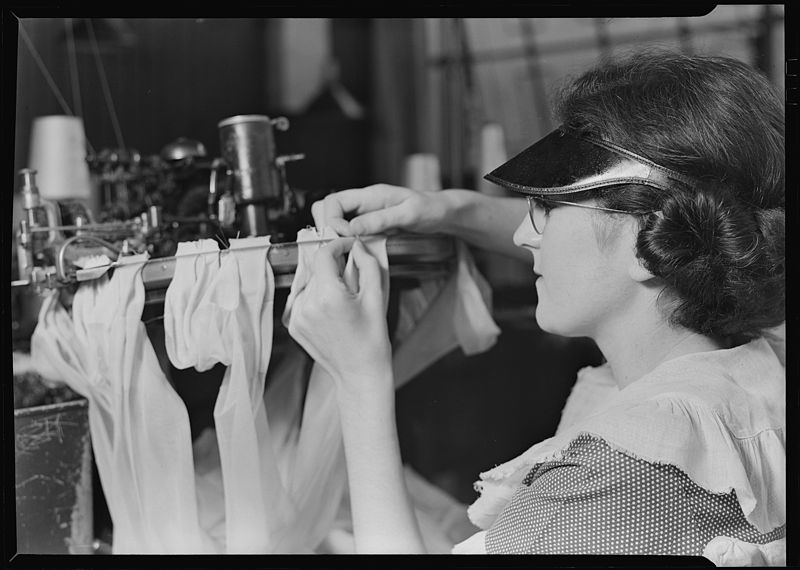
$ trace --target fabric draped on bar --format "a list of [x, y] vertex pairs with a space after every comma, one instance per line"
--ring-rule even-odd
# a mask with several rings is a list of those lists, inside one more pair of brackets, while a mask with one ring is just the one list
[[[179, 243], [174, 276], [167, 290], [164, 313], [165, 345], [170, 362], [179, 369], [192, 368], [202, 372], [221, 362], [227, 367], [214, 408], [215, 425], [192, 442], [186, 407], [162, 371], [141, 319], [145, 297], [140, 271], [148, 256], [125, 257], [111, 275], [81, 285], [68, 312], [53, 293], [44, 301], [31, 352], [44, 377], [65, 382], [89, 399], [92, 440], [114, 527], [113, 553], [302, 553], [348, 551], [332, 547], [331, 536], [349, 533], [350, 517], [344, 456], [333, 382], [299, 347], [289, 350], [267, 378], [273, 339], [275, 283], [268, 259], [269, 237], [232, 239], [229, 252], [222, 257], [213, 239]], [[499, 333], [490, 313], [491, 291], [475, 268], [467, 248], [459, 243], [456, 270], [424, 294], [404, 298], [393, 363], [397, 387], [458, 346], [468, 355], [490, 349]], [[449, 536], [445, 527], [468, 527], [465, 505], [455, 502], [407, 467], [406, 478], [422, 525], [434, 550], [445, 552], [464, 532]], [[288, 324], [294, 299], [307, 282], [309, 264], [325, 239], [338, 237], [328, 228], [298, 232], [298, 265], [281, 320]], [[385, 236], [363, 240], [388, 274]], [[348, 261], [344, 274], [352, 277], [353, 263]]]

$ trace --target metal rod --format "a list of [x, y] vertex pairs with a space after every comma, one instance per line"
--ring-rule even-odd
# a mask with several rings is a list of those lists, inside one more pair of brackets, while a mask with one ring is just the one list
[[[401, 235], [387, 237], [386, 249], [389, 260], [397, 264], [434, 264], [449, 261], [455, 254], [455, 247], [452, 238], [441, 236]], [[146, 289], [166, 287], [173, 277], [178, 256], [147, 260], [142, 269], [142, 278]], [[298, 260], [298, 246], [304, 241], [271, 245], [267, 254], [267, 259], [275, 275], [291, 274], [295, 272]], [[218, 251], [214, 250], [191, 255], [211, 254], [224, 255], [232, 249]], [[252, 248], [267, 248], [263, 246], [252, 246]]]
[[93, 241], [114, 252], [119, 256], [121, 251], [112, 244], [94, 236], [82, 235], [80, 236], [74, 236], [67, 239], [60, 245], [56, 259], [56, 274], [58, 279], [65, 281], [68, 279], [66, 275], [64, 258], [67, 247], [77, 241]]
[[81, 230], [101, 230], [114, 231], [122, 229], [130, 229], [136, 227], [138, 223], [126, 223], [122, 222], [118, 224], [100, 223], [79, 225], [59, 226], [52, 226], [29, 228], [28, 232], [74, 231]]
[[[419, 268], [440, 266], [451, 261], [455, 255], [455, 246], [453, 238], [440, 235], [400, 234], [387, 237], [386, 248], [390, 263], [398, 266], [391, 271], [393, 275], [416, 275], [426, 272]], [[267, 260], [277, 280], [280, 276], [290, 276], [296, 271], [298, 260], [298, 245], [333, 241], [330, 239], [248, 246], [234, 249], [242, 250], [255, 249], [267, 249]], [[177, 260], [185, 255], [152, 259], [144, 262], [142, 269], [142, 279], [146, 290], [166, 288], [173, 278]], [[119, 255], [119, 250], [102, 240], [93, 236], [72, 236], [60, 246], [56, 260], [56, 276], [62, 283], [70, 280], [66, 273], [64, 257], [66, 249], [74, 242], [80, 240], [96, 241]], [[184, 256], [212, 255], [226, 256], [232, 249], [211, 250], [188, 254]], [[117, 267], [116, 262], [112, 262], [111, 267]], [[23, 283], [15, 282], [18, 286]]]
[[[419, 280], [440, 279], [450, 274], [452, 267], [448, 260], [436, 263], [418, 264], [390, 264], [389, 269], [390, 277], [394, 279], [414, 279]], [[144, 283], [145, 293], [145, 305], [149, 306], [165, 302], [166, 292], [169, 282], [158, 283], [152, 281]], [[286, 273], [282, 274], [274, 274], [274, 288], [279, 289], [287, 289], [291, 287], [294, 277], [294, 273]]]

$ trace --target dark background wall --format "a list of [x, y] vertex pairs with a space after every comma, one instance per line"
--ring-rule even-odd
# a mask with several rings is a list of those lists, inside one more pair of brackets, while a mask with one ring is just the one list
[[[93, 23], [101, 47], [100, 56], [116, 114], [108, 108], [97, 63], [88, 41], [77, 38], [77, 67], [86, 136], [95, 149], [118, 147], [113, 120], [115, 114], [126, 145], [145, 153], [157, 153], [163, 145], [180, 136], [195, 138], [207, 145], [209, 151], [218, 152], [215, 122], [230, 115], [248, 113], [263, 113], [269, 110], [263, 87], [266, 70], [262, 57], [266, 25], [259, 20], [129, 19], [124, 22], [132, 37], [128, 46], [121, 37], [102, 41], [100, 35], [105, 28], [100, 20]], [[25, 43], [20, 42], [17, 99], [17, 166], [25, 164], [31, 122], [36, 115], [65, 114]], [[67, 102], [77, 111], [77, 102], [71, 88], [64, 21], [59, 18], [25, 19], [21, 23]], [[79, 21], [75, 32], [89, 35]]]
[[282, 113], [290, 119], [290, 130], [276, 135], [276, 142], [282, 153], [303, 153], [307, 158], [287, 165], [287, 176], [293, 187], [315, 191], [327, 191], [366, 186], [377, 181], [370, 148], [377, 128], [371, 77], [372, 73], [373, 20], [364, 18], [336, 18], [331, 21], [331, 51], [340, 68], [339, 82], [363, 109], [365, 114], [360, 118], [351, 118], [345, 115], [329, 89], [323, 89], [302, 113]]
[[[158, 153], [163, 146], [181, 136], [200, 140], [213, 157], [219, 154], [217, 123], [226, 117], [242, 114], [286, 115], [291, 121], [290, 131], [275, 134], [279, 153], [305, 152], [306, 160], [289, 166], [290, 182], [309, 190], [369, 184], [369, 116], [357, 121], [346, 119], [324, 93], [302, 114], [287, 114], [274, 102], [274, 84], [279, 78], [273, 57], [278, 39], [277, 20], [258, 18], [226, 19], [162, 18], [126, 18], [122, 29], [115, 28], [102, 19], [92, 19], [92, 28], [100, 46], [101, 73], [89, 40], [89, 32], [84, 20], [73, 19], [77, 74], [71, 77], [65, 20], [61, 18], [25, 18], [20, 22], [38, 56], [72, 112], [83, 116], [86, 135], [94, 150], [121, 147], [115, 120], [125, 146], [146, 155]], [[27, 44], [20, 36], [17, 72], [14, 172], [27, 165], [31, 123], [36, 116], [66, 113]], [[336, 19], [332, 21], [333, 53], [341, 64], [341, 80], [361, 102], [369, 103], [369, 19]], [[80, 87], [77, 95], [73, 86], [75, 76]], [[108, 86], [108, 98], [104, 89], [103, 72]]]

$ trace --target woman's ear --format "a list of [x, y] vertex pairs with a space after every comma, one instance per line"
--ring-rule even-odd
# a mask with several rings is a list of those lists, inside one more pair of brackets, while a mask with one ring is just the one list
[[656, 277], [649, 270], [644, 267], [642, 260], [634, 256], [628, 264], [628, 274], [634, 281], [641, 282], [645, 282]]
[[656, 277], [644, 266], [642, 259], [637, 254], [637, 237], [640, 230], [638, 222], [631, 217], [626, 217], [628, 229], [626, 249], [624, 251], [624, 259], [623, 266], [627, 265], [627, 270], [631, 279], [637, 282], [644, 283]]

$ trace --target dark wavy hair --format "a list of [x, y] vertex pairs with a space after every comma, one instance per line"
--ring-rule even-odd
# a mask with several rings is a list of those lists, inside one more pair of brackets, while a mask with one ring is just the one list
[[649, 50], [606, 62], [578, 77], [560, 91], [555, 110], [562, 123], [578, 130], [598, 135], [664, 166], [698, 179], [697, 188], [676, 187], [667, 192], [639, 185], [627, 185], [604, 189], [591, 196], [607, 207], [625, 210], [659, 210], [657, 214], [641, 216], [636, 253], [650, 272], [665, 281], [665, 291], [675, 301], [669, 305], [669, 321], [708, 336], [750, 339], [785, 320], [785, 187], [784, 106], [768, 81], [758, 72], [738, 60], [722, 57], [685, 55], [659, 50]]

